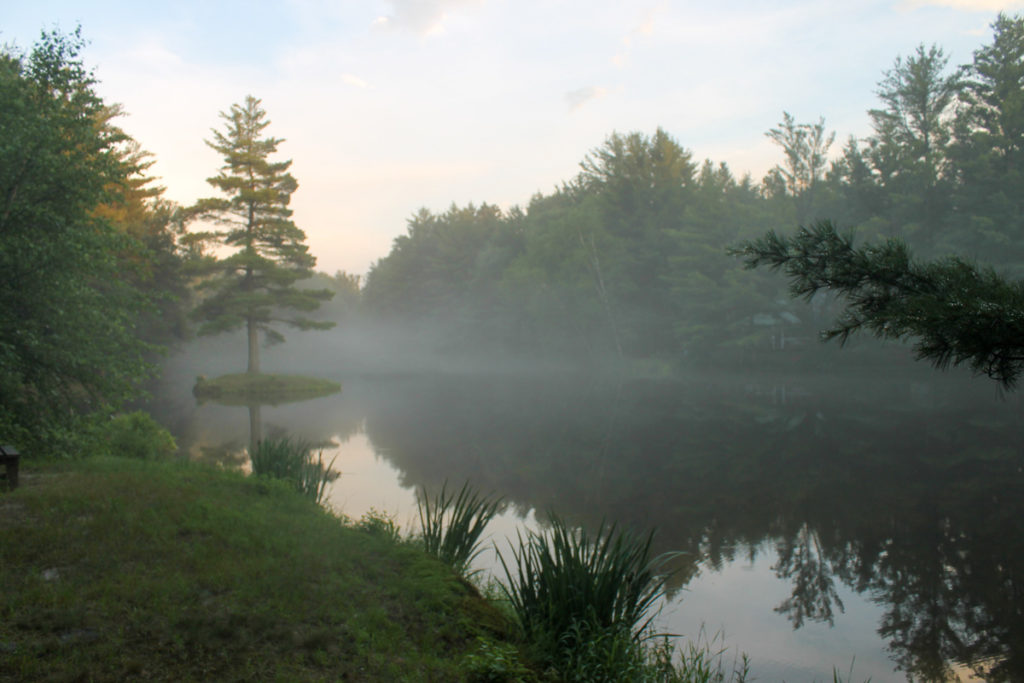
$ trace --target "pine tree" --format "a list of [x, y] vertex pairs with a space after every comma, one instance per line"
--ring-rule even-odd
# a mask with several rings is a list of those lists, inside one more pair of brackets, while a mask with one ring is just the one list
[[788, 237], [772, 231], [731, 251], [742, 258], [748, 268], [763, 266], [782, 271], [789, 277], [791, 294], [808, 300], [821, 290], [830, 290], [845, 298], [847, 304], [832, 327], [822, 332], [823, 339], [837, 339], [843, 344], [852, 334], [864, 330], [879, 338], [913, 340], [916, 354], [942, 370], [952, 365], [968, 365], [974, 372], [985, 374], [1007, 388], [1013, 388], [1024, 369], [1024, 281], [1005, 279], [991, 269], [955, 257], [923, 262], [915, 260], [904, 242], [892, 238], [880, 244], [854, 247], [852, 234], [840, 234], [829, 221], [821, 221]]
[[288, 171], [292, 161], [269, 161], [283, 139], [260, 136], [269, 124], [259, 99], [248, 95], [243, 105], [233, 104], [229, 112], [220, 114], [225, 122], [224, 132], [213, 130], [213, 140], [205, 142], [224, 156], [224, 164], [217, 175], [207, 181], [226, 196], [202, 199], [189, 211], [194, 218], [212, 220], [224, 229], [192, 235], [192, 240], [200, 244], [211, 243], [234, 250], [224, 258], [206, 257], [204, 270], [207, 276], [199, 286], [200, 293], [207, 292], [193, 313], [202, 323], [197, 332], [202, 335], [219, 333], [245, 327], [248, 341], [248, 373], [259, 373], [259, 333], [263, 332], [268, 344], [282, 342], [285, 338], [270, 325], [279, 322], [300, 329], [329, 329], [334, 323], [311, 320], [300, 314], [314, 310], [333, 295], [329, 290], [298, 289], [295, 282], [312, 277], [315, 259], [304, 242], [306, 235], [291, 220], [290, 197], [299, 185]]
[[973, 63], [968, 67], [963, 100], [957, 117], [951, 154], [956, 167], [958, 183], [954, 197], [954, 216], [962, 236], [956, 245], [961, 251], [1011, 269], [1012, 274], [1018, 277], [1024, 274], [1024, 17], [1009, 17], [1001, 13], [992, 25], [993, 37], [991, 44], [975, 51]]

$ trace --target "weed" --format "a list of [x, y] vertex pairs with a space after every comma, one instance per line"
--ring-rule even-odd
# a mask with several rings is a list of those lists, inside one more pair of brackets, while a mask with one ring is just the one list
[[[681, 650], [679, 663], [674, 667], [679, 676], [678, 680], [696, 683], [726, 683], [731, 681], [744, 682], [749, 674], [749, 657], [745, 654], [738, 654], [734, 656], [730, 672], [725, 664], [725, 656], [728, 650], [724, 642], [724, 636], [720, 631], [709, 637], [703, 625], [695, 639], [687, 640], [685, 647]], [[673, 647], [666, 637], [661, 646], [661, 651], [658, 657], [661, 662], [671, 662]]]
[[478, 636], [478, 648], [464, 658], [462, 666], [469, 680], [475, 683], [519, 683], [536, 680], [534, 673], [522, 663], [518, 650], [511, 644], [492, 641]]
[[371, 507], [354, 526], [356, 528], [366, 532], [372, 535], [387, 538], [395, 542], [401, 541], [401, 531], [393, 515], [379, 511]]
[[[855, 657], [851, 661], [849, 669], [845, 679], [834, 666], [833, 668], [833, 683], [848, 683], [853, 681], [853, 672]], [[866, 679], [865, 683], [870, 683], [871, 678]]]

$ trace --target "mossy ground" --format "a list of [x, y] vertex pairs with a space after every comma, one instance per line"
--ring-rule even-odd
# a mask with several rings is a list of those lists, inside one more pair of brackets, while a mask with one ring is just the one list
[[481, 642], [502, 642], [508, 622], [452, 572], [416, 547], [354, 529], [279, 483], [189, 463], [97, 458], [53, 463], [23, 462], [22, 488], [0, 496], [0, 681], [54, 680], [281, 681], [344, 680], [374, 681], [465, 680], [463, 661]]
[[341, 390], [341, 384], [329, 380], [301, 376], [239, 373], [222, 376], [211, 380], [199, 377], [192, 393], [200, 400], [212, 400], [220, 403], [245, 405], [253, 403], [266, 404], [277, 404], [303, 400], [334, 394]]

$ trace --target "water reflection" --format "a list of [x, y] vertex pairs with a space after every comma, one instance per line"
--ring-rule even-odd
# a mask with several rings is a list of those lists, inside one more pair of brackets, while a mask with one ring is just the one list
[[[684, 550], [670, 589], [684, 595], [713, 572], [746, 565], [770, 572], [789, 588], [770, 605], [778, 632], [841, 632], [851, 621], [844, 611], [862, 611], [872, 602], [879, 605], [873, 628], [885, 639], [893, 664], [916, 679], [941, 680], [964, 674], [965, 661], [990, 680], [1024, 680], [1024, 536], [1020, 406], [1018, 399], [994, 400], [989, 384], [917, 379], [825, 380], [696, 378], [686, 383], [577, 383], [516, 379], [430, 378], [347, 382], [345, 395], [258, 411], [254, 422], [310, 440], [354, 443], [393, 473], [392, 483], [406, 498], [398, 506], [411, 511], [412, 487], [439, 488], [443, 481], [471, 480], [477, 488], [504, 496], [519, 514], [552, 510], [580, 525], [596, 527], [604, 518], [640, 528], [658, 527], [659, 550]], [[192, 420], [190, 448], [202, 452], [207, 444], [246, 443], [245, 416], [206, 415], [206, 406]], [[343, 487], [354, 457], [349, 449], [338, 458]], [[848, 654], [831, 642], [839, 658], [827, 661], [843, 670]], [[729, 613], [722, 619], [742, 622], [744, 615]]]

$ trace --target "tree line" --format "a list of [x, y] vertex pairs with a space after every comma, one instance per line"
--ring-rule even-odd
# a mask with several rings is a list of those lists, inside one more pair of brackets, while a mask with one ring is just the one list
[[440, 322], [448, 331], [452, 349], [483, 345], [528, 352], [658, 359], [673, 363], [733, 358], [808, 342], [840, 306], [834, 297], [816, 296], [807, 303], [792, 300], [779, 280], [765, 273], [747, 271], [727, 250], [769, 231], [787, 232], [826, 218], [866, 239], [900, 238], [923, 258], [942, 258], [954, 254], [982, 261], [1015, 278], [1024, 272], [1024, 158], [1024, 19], [1000, 14], [992, 25], [992, 40], [975, 51], [971, 63], [953, 67], [941, 46], [920, 46], [909, 55], [897, 57], [878, 82], [878, 106], [868, 111], [872, 132], [865, 139], [849, 138], [839, 150], [823, 119], [804, 124], [788, 113], [765, 135], [780, 147], [783, 160], [758, 182], [747, 175], [738, 178], [725, 163], [698, 160], [666, 131], [615, 133], [582, 160], [579, 173], [549, 195], [536, 194], [526, 206], [503, 211], [490, 204], [454, 206], [443, 212], [420, 211], [409, 220], [407, 232], [395, 239], [390, 253], [372, 266], [363, 291], [364, 309], [374, 315]]
[[[207, 143], [224, 157], [219, 173], [208, 180], [219, 195], [182, 208], [171, 203], [147, 173], [154, 159], [115, 124], [121, 109], [103, 102], [81, 58], [82, 34], [45, 33], [27, 54], [5, 47], [0, 58], [0, 439], [40, 452], [73, 452], [111, 413], [137, 397], [162, 348], [190, 335], [246, 329], [248, 371], [259, 372], [259, 345], [282, 341], [281, 326], [320, 330], [354, 314], [437, 326], [449, 351], [487, 350], [578, 358], [654, 361], [659, 367], [789, 349], [808, 341], [839, 306], [828, 296], [795, 302], [771, 274], [747, 270], [727, 251], [768, 231], [785, 231], [825, 216], [869, 238], [900, 237], [927, 258], [956, 254], [984, 260], [1011, 276], [1024, 272], [1024, 175], [1024, 19], [999, 14], [990, 41], [975, 51], [971, 63], [953, 68], [941, 48], [920, 46], [909, 56], [897, 58], [878, 83], [879, 107], [869, 111], [873, 133], [864, 139], [850, 138], [836, 158], [829, 155], [836, 138], [822, 120], [803, 124], [788, 113], [766, 135], [780, 147], [782, 161], [761, 180], [736, 176], [726, 164], [698, 160], [666, 131], [615, 133], [582, 160], [579, 173], [554, 191], [505, 212], [488, 203], [415, 214], [388, 254], [373, 265], [365, 281], [347, 274], [317, 275], [301, 229], [291, 220], [290, 197], [299, 185], [277, 153], [281, 139], [265, 135], [269, 122], [259, 100], [251, 96], [222, 113], [223, 125]], [[325, 310], [317, 311], [334, 293], [341, 295]]]

